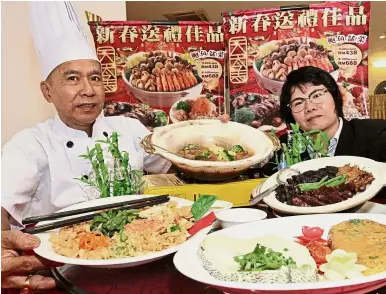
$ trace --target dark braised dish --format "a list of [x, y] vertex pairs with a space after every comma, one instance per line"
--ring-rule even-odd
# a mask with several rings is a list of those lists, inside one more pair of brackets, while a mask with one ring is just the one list
[[151, 108], [145, 104], [137, 104], [131, 103], [110, 101], [106, 101], [104, 105], [104, 116], [123, 116], [133, 118], [138, 120], [144, 125], [152, 132], [154, 128], [164, 126], [168, 124], [168, 118], [165, 112], [161, 110], [155, 110]]
[[372, 174], [363, 170], [356, 166], [346, 165], [342, 167], [329, 166], [317, 170], [309, 171], [293, 176], [287, 180], [287, 185], [281, 185], [275, 190], [276, 194], [276, 199], [283, 203], [290, 205], [304, 207], [320, 206], [337, 203], [353, 197], [358, 193], [366, 190], [367, 186], [373, 182], [374, 178]]

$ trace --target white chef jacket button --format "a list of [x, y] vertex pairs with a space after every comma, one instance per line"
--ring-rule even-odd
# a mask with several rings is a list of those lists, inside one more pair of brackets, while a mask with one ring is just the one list
[[108, 133], [104, 131], [103, 134], [105, 137], [108, 137]]
[[72, 148], [74, 145], [75, 144], [71, 141], [68, 141], [66, 144], [66, 145], [68, 148]]

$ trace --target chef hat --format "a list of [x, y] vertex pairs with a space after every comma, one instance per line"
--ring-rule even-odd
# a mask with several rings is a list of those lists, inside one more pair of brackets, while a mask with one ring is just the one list
[[88, 43], [87, 36], [80, 23], [74, 8], [70, 2], [64, 1], [31, 1], [29, 3], [32, 35], [38, 57], [40, 62], [43, 79], [46, 80], [49, 75], [56, 67], [65, 62], [75, 60], [85, 59], [98, 60], [94, 48]]

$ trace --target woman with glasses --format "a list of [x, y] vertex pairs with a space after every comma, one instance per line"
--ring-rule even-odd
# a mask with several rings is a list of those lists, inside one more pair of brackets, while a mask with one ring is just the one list
[[[381, 162], [386, 162], [386, 120], [364, 119], [353, 119], [349, 121], [345, 120], [343, 116], [343, 102], [339, 87], [334, 79], [330, 74], [319, 68], [308, 66], [291, 72], [288, 76], [281, 93], [280, 100], [280, 113], [283, 120], [289, 125], [289, 123], [298, 123], [303, 131], [318, 130], [324, 131], [330, 137], [330, 143], [328, 152], [328, 156], [344, 155], [366, 157]], [[312, 158], [312, 151], [308, 150], [302, 156]], [[283, 136], [280, 141], [287, 143], [287, 136]]]

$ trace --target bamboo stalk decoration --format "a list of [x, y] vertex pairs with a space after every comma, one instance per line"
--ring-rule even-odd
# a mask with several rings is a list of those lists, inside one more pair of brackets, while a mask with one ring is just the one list
[[[79, 156], [90, 161], [93, 171], [93, 178], [86, 175], [76, 179], [91, 186], [96, 188], [100, 192], [101, 198], [115, 196], [139, 194], [145, 182], [143, 179], [143, 173], [140, 171], [132, 169], [132, 168], [129, 162], [129, 155], [126, 151], [121, 152], [119, 149], [118, 134], [114, 131], [112, 135], [104, 140], [98, 140], [95, 145], [90, 151], [88, 147], [86, 151], [87, 153]], [[107, 150], [111, 155], [113, 159], [113, 167], [109, 169], [104, 157], [104, 152], [101, 144], [108, 144]]]
[[323, 157], [326, 157], [328, 154], [329, 145], [330, 141], [327, 134], [325, 132], [318, 130], [313, 130], [306, 132], [300, 131], [300, 127], [297, 123], [295, 124], [291, 124], [291, 126], [293, 133], [291, 138], [288, 144], [282, 144], [282, 150], [283, 154], [281, 159], [278, 158], [278, 155], [276, 151], [275, 162], [280, 167], [289, 167], [294, 164], [298, 163], [302, 161], [301, 155], [309, 149], [313, 151], [312, 153], [311, 159]]

